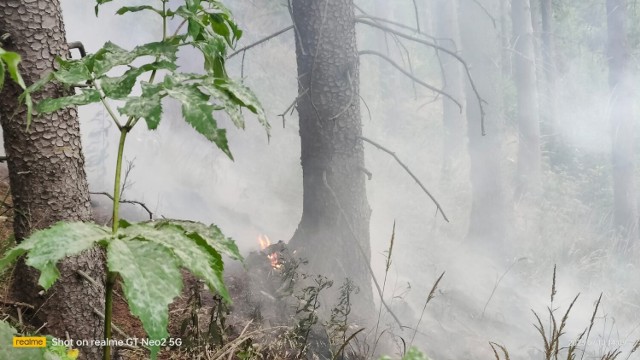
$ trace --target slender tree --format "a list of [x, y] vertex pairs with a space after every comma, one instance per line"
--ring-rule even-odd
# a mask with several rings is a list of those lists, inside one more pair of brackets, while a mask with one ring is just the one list
[[633, 108], [635, 87], [632, 82], [627, 23], [628, 23], [628, 4], [626, 0], [606, 0], [608, 33], [607, 52], [609, 68], [610, 102], [610, 116], [612, 140], [612, 152], [614, 199], [614, 224], [630, 239], [636, 240], [638, 233], [637, 227], [638, 223], [637, 197], [634, 180], [634, 173], [635, 169], [634, 158], [635, 116]]
[[[502, 118], [500, 81], [501, 77], [501, 66], [493, 60], [501, 53], [501, 40], [499, 30], [495, 26], [491, 17], [487, 15], [488, 10], [497, 14], [500, 9], [500, 1], [492, 0], [479, 1], [480, 6], [473, 1], [464, 1], [460, 3], [460, 31], [463, 56], [471, 68], [473, 78], [480, 93], [486, 101], [484, 109], [480, 107], [478, 102], [468, 100], [466, 109], [468, 136], [469, 140], [468, 149], [471, 161], [470, 178], [472, 189], [472, 203], [468, 236], [472, 240], [490, 241], [500, 245], [504, 241], [506, 230], [506, 204], [501, 162], [502, 152], [500, 139]], [[467, 79], [465, 87], [467, 100], [475, 96], [470, 82]], [[482, 134], [481, 119], [484, 111], [486, 135]], [[464, 26], [473, 21], [475, 26]]]
[[[443, 169], [444, 179], [448, 178], [452, 166], [463, 150], [464, 146], [464, 116], [459, 107], [452, 99], [442, 96], [443, 116], [443, 121], [445, 129], [445, 135], [443, 139]], [[458, 25], [458, 0], [435, 0], [434, 5], [436, 36], [439, 40], [439, 45], [457, 53], [457, 46], [460, 42], [460, 37]], [[464, 98], [462, 66], [459, 61], [445, 54], [440, 56], [443, 74], [443, 91], [462, 102]]]
[[[15, 237], [18, 242], [35, 230], [45, 228], [61, 220], [91, 220], [91, 210], [80, 140], [80, 132], [76, 109], [72, 108], [55, 112], [51, 115], [35, 117], [28, 130], [24, 108], [18, 105], [19, 88], [8, 83], [0, 97], [0, 115], [10, 176], [10, 183], [15, 215], [14, 226]], [[47, 326], [44, 331], [60, 338], [85, 339], [100, 339], [102, 332], [101, 320], [94, 310], [102, 307], [103, 289], [92, 285], [81, 273], [101, 283], [103, 278], [103, 258], [100, 252], [90, 251], [64, 261], [60, 266], [62, 275], [56, 285], [46, 293], [41, 294], [37, 283], [37, 273], [23, 264], [17, 266], [13, 283], [13, 295], [20, 301], [34, 305], [38, 322]], [[21, 71], [27, 85], [36, 81], [53, 68], [55, 56], [67, 56], [68, 52], [59, 0], [45, 1], [0, 1], [0, 31], [9, 36], [3, 45], [8, 49], [18, 52], [22, 56]], [[45, 97], [61, 97], [67, 92], [61, 86], [49, 85], [35, 100]], [[82, 355], [89, 359], [99, 358], [100, 348], [94, 347], [82, 349]]]
[[513, 0], [511, 6], [512, 22], [514, 41], [515, 80], [517, 92], [517, 111], [519, 135], [518, 161], [516, 195], [523, 195], [530, 194], [535, 195], [539, 193], [541, 173], [541, 163], [540, 132], [535, 58], [534, 39], [531, 17], [530, 0]]
[[556, 102], [557, 90], [556, 92], [557, 83], [556, 78], [557, 74], [554, 45], [553, 31], [553, 8], [551, 0], [540, 0], [541, 24], [541, 45], [543, 76], [541, 91], [541, 123], [546, 139], [545, 144], [547, 149], [551, 150], [551, 161], [555, 158], [554, 153], [558, 150], [558, 146], [561, 142], [559, 129], [556, 117], [556, 110], [557, 106]]
[[303, 213], [299, 226], [290, 243], [308, 260], [314, 272], [326, 275], [340, 282], [348, 276], [361, 288], [360, 297], [363, 301], [355, 301], [361, 308], [358, 315], [369, 315], [373, 305], [370, 273], [368, 269], [370, 258], [369, 229], [370, 210], [366, 196], [362, 131], [359, 90], [359, 63], [356, 40], [353, 0], [316, 1], [312, 0], [292, 0], [292, 10], [296, 33], [296, 48], [299, 82], [299, 98], [297, 102], [301, 141], [301, 160], [303, 172]]

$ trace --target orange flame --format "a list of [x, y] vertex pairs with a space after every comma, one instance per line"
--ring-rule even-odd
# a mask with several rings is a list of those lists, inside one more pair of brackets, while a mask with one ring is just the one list
[[[260, 249], [263, 250], [267, 249], [271, 244], [271, 242], [268, 236], [262, 234], [258, 236], [258, 240], [260, 245]], [[270, 261], [271, 267], [275, 269], [279, 269], [281, 266], [280, 262], [279, 264], [278, 254], [275, 252], [272, 253], [267, 255]]]

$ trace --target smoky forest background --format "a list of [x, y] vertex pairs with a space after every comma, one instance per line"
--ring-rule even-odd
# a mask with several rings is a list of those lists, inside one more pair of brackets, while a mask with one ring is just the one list
[[[640, 320], [639, 217], [638, 122], [640, 118], [640, 6], [631, 0], [232, 0], [224, 1], [244, 35], [226, 55], [226, 72], [256, 93], [271, 126], [269, 136], [254, 114], [244, 109], [245, 130], [234, 129], [234, 119], [224, 113], [215, 118], [225, 128], [232, 159], [181, 119], [180, 101], [166, 101], [160, 126], [154, 131], [134, 127], [125, 148], [121, 214], [126, 221], [172, 218], [214, 223], [237, 244], [245, 262], [225, 258], [225, 280], [233, 303], [227, 304], [185, 273], [185, 290], [170, 307], [169, 334], [184, 341], [181, 346], [161, 349], [160, 359], [379, 359], [383, 356], [411, 359], [639, 359]], [[16, 176], [31, 147], [50, 146], [75, 125], [69, 122], [41, 132], [36, 121], [30, 146], [17, 144], [24, 125], [11, 117], [18, 100], [8, 89], [0, 98], [5, 153], [2, 180], [2, 252], [33, 231], [70, 218], [109, 224], [119, 130], [100, 103], [77, 108], [83, 172], [61, 172], [52, 183]], [[69, 43], [80, 42], [88, 53], [95, 53], [108, 40], [127, 50], [142, 42], [156, 41], [163, 21], [151, 11], [113, 16], [122, 3], [105, 1], [97, 18], [93, 0], [5, 0], [0, 3], [0, 32], [13, 32], [23, 7], [30, 16], [23, 25], [30, 39], [59, 41], [63, 55]], [[75, 317], [74, 307], [90, 298], [100, 304], [102, 293], [65, 293], [66, 281], [45, 305], [28, 301], [39, 290], [16, 291], [15, 281], [23, 283], [20, 266], [5, 271], [0, 285], [1, 318], [25, 333], [97, 337], [103, 320], [88, 307]], [[54, 56], [25, 39], [27, 51], [4, 39], [2, 46], [22, 54], [26, 85], [34, 83], [42, 74], [30, 75], [28, 68], [50, 67]], [[123, 300], [116, 296], [113, 315], [118, 337], [147, 336]], [[52, 190], [65, 198], [66, 189], [88, 185], [91, 209], [81, 203], [63, 206], [42, 194]], [[204, 59], [198, 51], [180, 50], [177, 63], [184, 72], [198, 72]], [[114, 354], [122, 359], [148, 358], [147, 349], [122, 348]], [[36, 199], [33, 222], [20, 214], [28, 205], [25, 199]], [[56, 172], [64, 166], [56, 164], [26, 171]], [[80, 358], [101, 358], [93, 352], [80, 348]], [[168, 30], [181, 30], [179, 21], [169, 21]], [[41, 10], [64, 24], [53, 26]], [[185, 1], [159, 2], [175, 8]], [[141, 7], [154, 1], [127, 1]], [[102, 270], [88, 266], [98, 279]], [[59, 25], [57, 36], [45, 32]], [[77, 180], [86, 173], [86, 185]]]

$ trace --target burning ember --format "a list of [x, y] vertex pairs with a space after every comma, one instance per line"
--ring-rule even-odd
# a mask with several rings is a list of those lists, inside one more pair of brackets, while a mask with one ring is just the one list
[[283, 265], [279, 263], [278, 254], [277, 252], [272, 252], [268, 249], [271, 245], [271, 242], [268, 236], [262, 234], [258, 236], [258, 240], [260, 245], [260, 250], [265, 251], [266, 249], [267, 256], [270, 261], [271, 267], [275, 269], [280, 269]]

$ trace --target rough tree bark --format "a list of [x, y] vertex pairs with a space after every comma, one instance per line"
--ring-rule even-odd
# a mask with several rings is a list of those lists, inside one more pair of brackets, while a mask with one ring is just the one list
[[[36, 230], [45, 228], [59, 221], [66, 220], [86, 221], [91, 219], [91, 211], [83, 157], [81, 150], [79, 123], [76, 109], [65, 109], [49, 115], [34, 118], [30, 131], [26, 131], [25, 110], [18, 103], [19, 88], [8, 83], [0, 97], [0, 120], [2, 125], [15, 213], [14, 230], [17, 241], [23, 239]], [[89, 251], [60, 263], [61, 276], [57, 284], [45, 294], [39, 294], [36, 271], [20, 262], [16, 270], [11, 292], [18, 300], [35, 305], [38, 310], [34, 319], [35, 323], [46, 324], [45, 332], [61, 338], [82, 339], [96, 339], [102, 336], [102, 322], [93, 309], [102, 309], [103, 289], [97, 289], [79, 275], [76, 270], [82, 270], [99, 282], [103, 277], [103, 259], [99, 251]], [[0, 2], [0, 31], [10, 35], [9, 40], [4, 43], [5, 48], [20, 53], [23, 58], [20, 70], [28, 86], [53, 68], [55, 56], [65, 56], [68, 52], [59, 0], [35, 0], [29, 1], [7, 0]], [[49, 85], [35, 100], [45, 97], [59, 97], [66, 94], [62, 87]], [[88, 359], [99, 358], [99, 348], [81, 349], [82, 356]]]
[[[445, 129], [445, 135], [443, 139], [443, 178], [445, 182], [449, 178], [452, 168], [464, 149], [464, 117], [459, 108], [451, 99], [442, 96], [443, 112], [443, 121]], [[460, 36], [458, 26], [458, 0], [435, 0], [434, 5], [436, 35], [439, 45], [457, 53], [457, 47], [460, 42]], [[463, 103], [464, 97], [462, 68], [458, 60], [446, 55], [440, 56], [443, 73], [443, 90]]]
[[[501, 134], [501, 66], [493, 60], [501, 54], [501, 40], [499, 30], [495, 28], [491, 18], [484, 12], [483, 8], [494, 13], [499, 13], [501, 1], [485, 0], [480, 2], [483, 9], [473, 1], [464, 1], [460, 3], [460, 27], [462, 55], [471, 68], [472, 76], [481, 95], [486, 102], [484, 107], [485, 113], [486, 136], [481, 135], [481, 110], [477, 101], [468, 101], [466, 109], [468, 136], [469, 140], [468, 149], [471, 161], [470, 178], [472, 189], [472, 205], [468, 238], [500, 246], [504, 243], [506, 231], [506, 204], [501, 165], [502, 153], [500, 138]], [[465, 89], [467, 99], [476, 97], [467, 79]], [[463, 26], [470, 23], [474, 23], [474, 26]]]
[[362, 131], [359, 91], [359, 62], [356, 43], [353, 0], [292, 0], [293, 16], [296, 29], [296, 48], [300, 97], [297, 104], [300, 128], [304, 194], [302, 219], [290, 243], [303, 257], [307, 258], [312, 272], [331, 277], [339, 284], [347, 277], [352, 279], [361, 289], [355, 309], [360, 317], [370, 316], [373, 305], [371, 279], [367, 266], [370, 261], [369, 227], [370, 211], [366, 195], [363, 144], [360, 138]]
[[628, 13], [628, 4], [626, 0], [606, 0], [608, 32], [607, 52], [609, 65], [610, 105], [610, 117], [612, 136], [612, 153], [614, 196], [614, 224], [629, 240], [636, 240], [638, 233], [637, 227], [638, 223], [637, 196], [634, 181], [634, 158], [635, 116], [633, 108], [635, 87], [632, 81], [629, 47], [627, 31]]
[[530, 0], [513, 0], [511, 6], [513, 34], [514, 38], [515, 78], [517, 93], [517, 110], [519, 134], [518, 162], [516, 188], [516, 196], [531, 195], [535, 196], [539, 194], [541, 183], [541, 160], [539, 116], [535, 58], [534, 39], [531, 18]]

